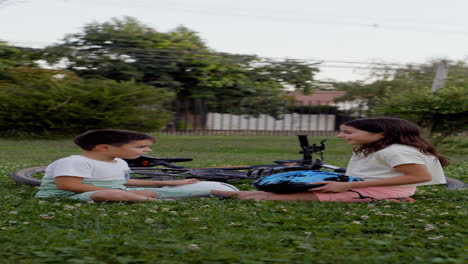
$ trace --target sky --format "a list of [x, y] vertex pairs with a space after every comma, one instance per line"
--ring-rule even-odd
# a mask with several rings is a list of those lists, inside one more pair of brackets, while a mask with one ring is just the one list
[[85, 25], [93, 22], [104, 23], [113, 18], [121, 18], [128, 16], [138, 19], [141, 23], [160, 32], [167, 32], [182, 24], [197, 33], [211, 49], [220, 52], [255, 55], [272, 58], [286, 58], [322, 62], [321, 72], [317, 75], [317, 79], [326, 80], [351, 81], [365, 78], [366, 70], [373, 63], [382, 63], [394, 65], [419, 64], [434, 60], [445, 59], [457, 61], [468, 61], [468, 21], [467, 17], [468, 0], [271, 0], [0, 0], [0, 40], [5, 41], [12, 45], [39, 47], [59, 42], [67, 34], [80, 33]]

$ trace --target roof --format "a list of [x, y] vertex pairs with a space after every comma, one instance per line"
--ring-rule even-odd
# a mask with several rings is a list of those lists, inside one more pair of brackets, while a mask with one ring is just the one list
[[334, 101], [334, 99], [344, 96], [347, 93], [344, 91], [316, 91], [313, 93], [309, 95], [305, 95], [300, 92], [295, 91], [293, 92], [288, 92], [287, 95], [293, 97], [298, 101], [302, 103], [306, 104], [310, 102], [314, 102], [329, 103]]

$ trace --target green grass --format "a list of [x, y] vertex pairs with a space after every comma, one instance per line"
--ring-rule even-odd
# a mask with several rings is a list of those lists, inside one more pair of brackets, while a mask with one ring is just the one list
[[[382, 202], [366, 204], [278, 202], [269, 201], [259, 202], [231, 200], [199, 199], [139, 204], [115, 204], [84, 203], [62, 200], [40, 200], [33, 198], [37, 188], [14, 183], [7, 175], [20, 168], [47, 164], [60, 157], [81, 153], [69, 140], [0, 140], [0, 263], [467, 263], [467, 190], [449, 191], [441, 186], [421, 187], [414, 197], [418, 203], [398, 203]], [[300, 157], [298, 143], [295, 137], [254, 136], [250, 137], [222, 136], [162, 136], [150, 155], [161, 157], [192, 157], [194, 161], [185, 163], [186, 166], [202, 166], [264, 164], [279, 159], [295, 159]], [[331, 139], [324, 157], [329, 164], [345, 166], [352, 150], [339, 140]], [[444, 154], [452, 158], [452, 164], [445, 170], [449, 177], [468, 180], [468, 163], [459, 152], [448, 149]], [[252, 189], [249, 181], [236, 183], [241, 189]], [[322, 138], [309, 138], [310, 143], [318, 143]]]

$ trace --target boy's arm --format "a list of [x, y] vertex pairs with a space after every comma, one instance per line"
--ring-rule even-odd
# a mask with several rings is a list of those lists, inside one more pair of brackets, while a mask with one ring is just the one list
[[[62, 190], [70, 191], [80, 193], [92, 191], [107, 190], [111, 190], [113, 189], [99, 187], [92, 185], [82, 183], [83, 178], [72, 176], [60, 176], [55, 178], [56, 187]], [[153, 198], [157, 198], [157, 193], [152, 191], [144, 190], [136, 190], [132, 191], [127, 191], [136, 195], [143, 196]], [[121, 191], [123, 190], [118, 190]]]
[[88, 184], [83, 184], [82, 182], [83, 178], [74, 176], [59, 176], [54, 178], [55, 183], [58, 189], [69, 191], [73, 192], [80, 193], [91, 191], [104, 190], [110, 190], [107, 188], [103, 188]]
[[175, 186], [189, 184], [197, 183], [199, 181], [195, 179], [174, 180], [164, 181], [143, 180], [139, 179], [129, 179], [125, 186]]

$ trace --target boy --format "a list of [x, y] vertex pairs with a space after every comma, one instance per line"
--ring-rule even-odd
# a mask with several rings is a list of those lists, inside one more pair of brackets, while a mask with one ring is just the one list
[[[153, 137], [146, 134], [126, 130], [104, 129], [87, 131], [76, 137], [73, 142], [84, 150], [84, 154], [71, 156], [57, 160], [48, 166], [45, 172], [40, 189], [36, 197], [43, 198], [57, 197], [75, 199], [86, 201], [118, 201], [129, 202], [154, 201], [159, 198], [209, 195], [213, 185], [207, 185], [195, 179], [160, 181], [130, 179], [130, 169], [124, 159], [134, 159], [151, 151], [150, 147], [157, 140]], [[227, 185], [223, 184], [218, 188], [226, 190]], [[192, 185], [189, 189], [183, 186]], [[137, 186], [144, 188], [133, 188]]]

